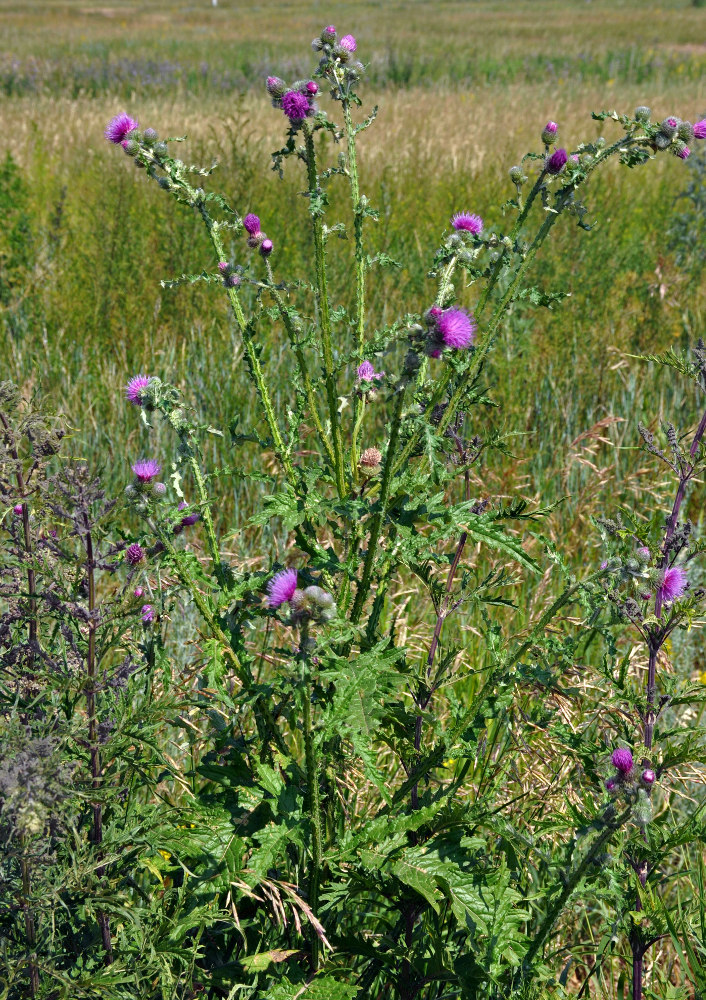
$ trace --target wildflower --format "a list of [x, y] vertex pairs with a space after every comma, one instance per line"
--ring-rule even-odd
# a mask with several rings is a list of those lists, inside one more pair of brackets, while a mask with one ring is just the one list
[[267, 257], [272, 253], [274, 246], [272, 240], [266, 237], [260, 244], [260, 252], [263, 257]]
[[564, 168], [568, 158], [566, 150], [562, 148], [559, 148], [552, 153], [545, 161], [545, 170], [551, 175], [558, 175]]
[[339, 44], [341, 47], [351, 53], [355, 52], [357, 48], [357, 44], [356, 40], [354, 36], [349, 34], [344, 36], [340, 39]]
[[290, 90], [285, 93], [282, 98], [282, 110], [292, 123], [299, 123], [311, 113], [311, 107], [309, 99], [306, 95], [296, 91]]
[[373, 364], [368, 360], [364, 360], [357, 370], [357, 378], [359, 382], [378, 380], [384, 377], [384, 373], [379, 373], [375, 372]]
[[650, 787], [654, 783], [656, 779], [656, 775], [653, 770], [648, 768], [643, 771], [641, 777], [642, 782]]
[[142, 620], [144, 624], [151, 624], [154, 620], [154, 610], [151, 604], [146, 604], [142, 606], [141, 611]]
[[128, 135], [139, 127], [139, 123], [124, 112], [122, 112], [113, 117], [104, 130], [105, 139], [115, 144], [120, 144], [125, 140]]
[[456, 349], [465, 348], [473, 344], [477, 327], [473, 317], [464, 310], [451, 308], [443, 311], [437, 322], [438, 328], [445, 346]]
[[679, 157], [680, 159], [685, 160], [690, 156], [690, 149], [683, 141], [679, 141], [677, 145], [675, 145], [674, 149], [675, 155]]
[[[180, 523], [182, 527], [186, 527], [191, 526], [199, 520], [200, 516], [199, 511], [186, 515], [182, 518]], [[189, 505], [183, 500], [178, 503], [178, 510], [180, 511], [185, 510]]]
[[138, 599], [142, 597], [144, 593], [144, 589], [141, 587], [137, 587], [134, 591], [134, 597]]
[[703, 139], [706, 138], [706, 119], [703, 119], [694, 124], [693, 128], [694, 136], [699, 139]]
[[360, 457], [359, 464], [361, 470], [366, 476], [371, 477], [375, 475], [380, 471], [382, 458], [382, 453], [376, 448], [372, 447], [364, 450]]
[[483, 220], [478, 214], [461, 213], [456, 213], [451, 219], [451, 225], [456, 230], [466, 231], [477, 235], [483, 230]]
[[613, 765], [621, 774], [626, 775], [632, 770], [633, 764], [633, 758], [630, 750], [626, 748], [618, 748], [613, 752], [611, 760]]
[[671, 139], [677, 134], [679, 124], [679, 120], [675, 117], [671, 116], [662, 121], [660, 126], [662, 133]]
[[608, 560], [603, 560], [600, 565], [600, 569], [603, 570], [607, 569], [608, 565]]
[[142, 406], [142, 392], [149, 385], [150, 377], [143, 374], [139, 374], [131, 378], [128, 382], [125, 388], [125, 394], [130, 403], [137, 406]]
[[220, 261], [218, 264], [219, 271], [223, 274], [227, 274], [230, 270], [230, 266], [229, 262], [225, 261]]
[[556, 139], [558, 128], [558, 124], [550, 120], [545, 125], [541, 135], [542, 141], [545, 145], [551, 145]]
[[306, 84], [306, 88], [307, 92], [313, 96], [317, 94], [319, 89], [317, 83], [313, 81], [308, 81]]
[[149, 483], [154, 477], [158, 475], [161, 470], [161, 466], [155, 459], [142, 459], [132, 465], [132, 471], [141, 483]]
[[281, 98], [286, 89], [286, 86], [283, 80], [275, 76], [268, 76], [266, 80], [266, 88], [271, 97], [275, 99]]
[[661, 603], [671, 603], [681, 596], [686, 588], [687, 582], [687, 576], [685, 571], [680, 567], [673, 567], [665, 570], [660, 584], [657, 591], [658, 597]]
[[580, 162], [580, 158], [578, 154], [572, 154], [569, 158], [572, 163], [577, 164]]
[[126, 555], [127, 561], [133, 566], [138, 564], [144, 559], [144, 551], [138, 543], [133, 543], [127, 548]]
[[335, 41], [336, 37], [336, 29], [334, 25], [329, 25], [324, 28], [321, 33], [321, 41], [325, 44], [331, 44]]
[[267, 585], [268, 603], [268, 607], [275, 608], [286, 602], [290, 601], [297, 587], [297, 569], [289, 568], [274, 575]]
[[260, 227], [261, 225], [259, 217], [252, 213], [248, 213], [243, 220], [243, 225], [246, 231], [252, 236], [260, 232]]
[[20, 502], [20, 504], [16, 504], [13, 508], [13, 511], [15, 515], [20, 516], [23, 514], [23, 506]]

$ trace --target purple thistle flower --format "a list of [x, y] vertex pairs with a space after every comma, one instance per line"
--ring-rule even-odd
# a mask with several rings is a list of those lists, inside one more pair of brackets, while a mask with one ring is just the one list
[[451, 219], [451, 225], [456, 230], [466, 231], [477, 235], [483, 230], [483, 220], [478, 214], [461, 213], [456, 213]]
[[144, 604], [141, 609], [141, 614], [143, 623], [148, 624], [152, 623], [154, 620], [154, 611], [153, 607], [149, 604]]
[[314, 81], [308, 81], [306, 84], [306, 88], [307, 92], [313, 96], [317, 94], [319, 89], [318, 84]]
[[276, 99], [280, 97], [286, 88], [284, 81], [275, 76], [268, 76], [266, 80], [266, 87], [269, 94]]
[[135, 588], [134, 593], [135, 598], [139, 598], [143, 596], [144, 592], [144, 590], [142, 587], [139, 587]]
[[144, 551], [138, 543], [133, 543], [127, 548], [126, 555], [127, 561], [133, 566], [138, 564], [144, 559]]
[[310, 114], [311, 108], [309, 99], [306, 95], [296, 91], [290, 90], [285, 93], [282, 98], [282, 108], [285, 114], [292, 123], [299, 122], [306, 118]]
[[558, 131], [558, 126], [556, 122], [550, 120], [546, 124], [544, 128], [544, 132], [554, 135]]
[[693, 127], [694, 135], [697, 138], [702, 139], [706, 138], [706, 118], [695, 123]]
[[552, 153], [545, 161], [545, 170], [551, 175], [558, 175], [564, 168], [568, 158], [566, 150], [563, 148], [559, 148]]
[[651, 785], [655, 782], [656, 778], [656, 774], [653, 770], [648, 768], [643, 771], [641, 777], [642, 782], [647, 785]]
[[611, 760], [613, 765], [621, 774], [626, 775], [632, 770], [633, 764], [633, 758], [630, 750], [626, 748], [618, 748], [613, 752]]
[[260, 252], [263, 257], [267, 257], [272, 253], [274, 246], [273, 242], [270, 238], [265, 238], [260, 245]]
[[357, 377], [358, 381], [371, 381], [383, 378], [385, 373], [379, 373], [375, 372], [373, 364], [368, 360], [364, 360], [357, 370]]
[[342, 48], [352, 53], [356, 51], [357, 47], [357, 43], [355, 37], [350, 34], [344, 36], [340, 39], [339, 44]]
[[260, 225], [261, 225], [259, 217], [252, 213], [248, 213], [243, 220], [243, 225], [245, 229], [249, 234], [254, 235], [260, 231]]
[[[196, 512], [184, 516], [180, 523], [182, 527], [186, 527], [191, 526], [199, 520], [200, 516], [200, 512]], [[181, 511], [187, 508], [188, 504], [183, 500], [178, 503], [178, 510]]]
[[20, 504], [16, 504], [13, 508], [14, 515], [21, 516], [23, 512], [23, 506], [20, 502]]
[[297, 587], [297, 571], [293, 568], [288, 568], [274, 575], [267, 585], [268, 603], [268, 608], [276, 608], [286, 602], [290, 601]]
[[155, 459], [142, 459], [135, 463], [131, 467], [133, 472], [139, 481], [146, 484], [152, 480], [161, 470], [161, 466]]
[[636, 554], [641, 560], [649, 561], [650, 557], [650, 549], [646, 546], [641, 546], [636, 550]]
[[573, 163], [577, 164], [580, 162], [580, 158], [578, 154], [572, 154], [569, 158]]
[[609, 561], [605, 560], [601, 562], [600, 567], [601, 570], [605, 570], [608, 566], [608, 562]]
[[477, 326], [473, 317], [464, 310], [451, 308], [443, 311], [437, 322], [439, 331], [445, 345], [455, 349], [466, 348], [474, 343]]
[[681, 596], [686, 588], [687, 580], [686, 572], [680, 567], [672, 567], [665, 571], [657, 592], [659, 598], [662, 603], [671, 603]]
[[227, 274], [230, 268], [229, 262], [225, 261], [219, 261], [218, 266], [219, 271], [223, 274]]
[[689, 157], [691, 152], [688, 146], [684, 145], [678, 149], [676, 155], [683, 160], [685, 160]]
[[121, 144], [128, 134], [139, 127], [139, 123], [124, 112], [122, 112], [111, 119], [104, 131], [105, 138], [112, 143]]
[[605, 782], [605, 786], [606, 790], [611, 791], [615, 789], [616, 783], [615, 779], [611, 778]]
[[125, 394], [130, 403], [137, 406], [142, 406], [142, 400], [141, 393], [149, 385], [150, 377], [143, 374], [139, 374], [131, 378], [128, 382], [125, 388]]
[[679, 124], [678, 118], [671, 116], [666, 119], [667, 125], [672, 128], [677, 128]]

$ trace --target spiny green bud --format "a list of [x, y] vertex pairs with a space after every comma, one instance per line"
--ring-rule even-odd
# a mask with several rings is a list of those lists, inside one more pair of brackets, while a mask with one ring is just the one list
[[668, 148], [671, 144], [671, 138], [661, 132], [654, 136], [653, 141], [656, 148], [663, 150]]
[[635, 110], [634, 114], [634, 118], [638, 121], [644, 122], [649, 120], [651, 113], [651, 109], [646, 106], [638, 106]]
[[671, 145], [671, 152], [675, 155], [682, 159], [686, 159], [690, 154], [690, 150], [686, 143], [681, 139], [675, 138]]
[[311, 46], [314, 51], [320, 51], [323, 47], [323, 42], [321, 37], [317, 37], [312, 40]]
[[680, 122], [678, 118], [671, 116], [661, 122], [660, 126], [662, 133], [670, 138], [670, 139], [676, 136]]
[[329, 25], [322, 30], [320, 37], [322, 44], [333, 44], [336, 40], [336, 33], [335, 26]]
[[342, 63], [346, 63], [350, 61], [351, 57], [351, 52], [347, 49], [342, 46], [337, 44], [333, 49], [333, 55]]
[[152, 146], [157, 142], [158, 138], [158, 133], [152, 128], [147, 128], [143, 134], [143, 140], [147, 145]]
[[681, 121], [678, 127], [677, 134], [680, 139], [687, 143], [694, 139], [694, 129], [691, 123], [687, 121]]
[[337, 612], [336, 604], [331, 594], [316, 585], [307, 587], [304, 591], [304, 594], [313, 619], [323, 622], [332, 620], [335, 616]]
[[161, 188], [165, 190], [170, 190], [171, 186], [172, 186], [170, 178], [165, 176], [163, 176], [158, 179], [158, 183]]
[[2, 381], [0, 384], [0, 407], [9, 411], [16, 409], [19, 404], [20, 398], [20, 388], [10, 381]]
[[518, 186], [523, 184], [527, 181], [527, 177], [524, 174], [522, 168], [518, 165], [511, 167], [509, 173], [511, 181]]
[[168, 152], [168, 146], [166, 142], [162, 141], [156, 143], [154, 147], [154, 154], [160, 157], [166, 156]]
[[123, 146], [125, 153], [129, 156], [134, 156], [140, 151], [140, 146], [138, 142], [133, 139], [129, 139], [125, 141]]

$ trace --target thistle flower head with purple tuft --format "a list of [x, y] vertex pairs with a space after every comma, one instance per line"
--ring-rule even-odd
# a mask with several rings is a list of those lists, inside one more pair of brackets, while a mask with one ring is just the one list
[[142, 606], [141, 611], [142, 620], [144, 624], [151, 624], [154, 620], [154, 610], [151, 604], [146, 604]]
[[243, 225], [245, 229], [250, 235], [254, 235], [260, 232], [261, 226], [260, 218], [256, 215], [252, 213], [248, 213], [243, 219]]
[[145, 553], [139, 543], [133, 543], [126, 549], [126, 557], [129, 564], [133, 566], [139, 564], [144, 558]]
[[142, 394], [149, 384], [151, 377], [143, 374], [138, 374], [129, 380], [125, 388], [125, 393], [126, 397], [131, 404], [137, 406], [143, 405]]
[[550, 175], [554, 176], [560, 173], [564, 168], [568, 159], [568, 154], [564, 148], [558, 148], [545, 160], [545, 169]]
[[706, 139], [706, 118], [695, 123], [693, 127], [694, 136], [699, 139]]
[[[182, 517], [180, 524], [183, 527], [193, 526], [200, 518], [200, 512], [193, 512], [195, 513], [188, 514]], [[188, 508], [188, 504], [183, 500], [178, 503], [178, 510], [182, 511]]]
[[342, 48], [352, 53], [356, 51], [357, 47], [357, 43], [355, 37], [350, 34], [344, 36], [340, 39], [339, 44]]
[[474, 343], [477, 326], [474, 319], [465, 309], [450, 308], [442, 311], [441, 315], [437, 320], [438, 331], [445, 346], [454, 349], [461, 349], [469, 347]]
[[110, 120], [104, 131], [105, 138], [112, 143], [119, 144], [133, 131], [139, 127], [139, 123], [133, 119], [125, 112], [121, 112]]
[[161, 472], [161, 466], [155, 459], [141, 459], [132, 465], [131, 467], [134, 474], [141, 483], [148, 483]]
[[687, 576], [685, 571], [680, 567], [672, 567], [665, 570], [657, 592], [661, 603], [669, 604], [672, 603], [684, 593], [687, 585]]
[[364, 360], [357, 369], [357, 377], [358, 381], [370, 381], [382, 379], [385, 373], [379, 372], [381, 373], [376, 372], [373, 365], [369, 360]]
[[633, 759], [631, 751], [626, 748], [617, 748], [613, 753], [611, 759], [613, 766], [623, 775], [627, 774], [632, 770], [633, 764]]
[[282, 97], [282, 109], [289, 120], [294, 124], [303, 121], [313, 110], [309, 99], [306, 95], [297, 91], [289, 90]]
[[273, 576], [267, 585], [268, 607], [272, 609], [279, 607], [283, 603], [290, 601], [297, 587], [297, 571], [293, 567], [279, 572]]
[[476, 235], [480, 234], [483, 229], [483, 219], [478, 215], [465, 212], [461, 212], [453, 215], [451, 219], [451, 226], [458, 231], [464, 231], [472, 233]]

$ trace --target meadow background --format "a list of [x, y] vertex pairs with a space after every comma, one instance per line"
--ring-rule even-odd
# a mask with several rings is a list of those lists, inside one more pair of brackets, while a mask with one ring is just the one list
[[[145, 438], [122, 396], [126, 379], [139, 371], [160, 376], [181, 388], [206, 423], [226, 433], [211, 436], [210, 466], [234, 462], [229, 428], [250, 429], [258, 413], [225, 297], [204, 286], [164, 289], [159, 281], [212, 266], [201, 222], [178, 207], [102, 137], [107, 120], [122, 109], [163, 135], [189, 135], [185, 160], [220, 164], [209, 186], [223, 191], [239, 213], [257, 212], [277, 248], [278, 273], [291, 278], [311, 273], [310, 248], [301, 176], [289, 169], [282, 180], [271, 170], [270, 152], [283, 144], [283, 116], [272, 109], [264, 88], [265, 75], [307, 76], [315, 62], [307, 42], [328, 22], [354, 35], [369, 70], [361, 90], [367, 107], [380, 103], [378, 123], [360, 136], [361, 186], [381, 216], [367, 231], [372, 248], [406, 264], [371, 277], [368, 304], [369, 329], [428, 307], [435, 285], [427, 277], [430, 255], [454, 211], [481, 213], [488, 229], [503, 225], [498, 206], [512, 194], [507, 172], [528, 148], [540, 149], [539, 132], [548, 118], [559, 122], [566, 148], [616, 131], [591, 120], [591, 111], [650, 104], [656, 121], [672, 113], [695, 122], [706, 113], [706, 9], [685, 0], [657, 3], [640, 0], [495, 0], [484, 2], [275, 3], [195, 2], [0, 2], [0, 371], [30, 395], [36, 389], [74, 428], [64, 452], [89, 459], [110, 494], [119, 495]], [[656, 463], [639, 448], [638, 420], [654, 428], [663, 417], [686, 429], [698, 420], [695, 394], [630, 355], [689, 347], [704, 331], [706, 284], [703, 254], [706, 156], [695, 152], [686, 165], [667, 155], [639, 172], [611, 164], [592, 179], [587, 195], [594, 232], [587, 234], [565, 219], [541, 252], [536, 283], [572, 291], [570, 297], [550, 311], [514, 306], [483, 372], [496, 407], [484, 411], [477, 433], [503, 436], [504, 447], [489, 450], [474, 482], [474, 495], [565, 501], [542, 527], [578, 573], [604, 558], [591, 516], [613, 514], [621, 502], [648, 512], [671, 503]], [[265, 570], [286, 553], [289, 534], [277, 523], [242, 529], [267, 487], [223, 476], [214, 515], [226, 555], [239, 564]], [[676, 635], [662, 667], [706, 682], [703, 640], [699, 629]], [[284, 413], [291, 389], [286, 339], [279, 324], [260, 322], [266, 353], [280, 373], [274, 403]], [[406, 617], [399, 623], [400, 641], [427, 648], [431, 607], [409, 585]], [[561, 586], [548, 569], [543, 579], [519, 585], [512, 597], [530, 616]], [[332, 301], [352, 305], [349, 260], [330, 256]], [[196, 634], [193, 613], [186, 608], [170, 631], [170, 646], [177, 664], [193, 655], [180, 641]], [[237, 451], [237, 465], [274, 471], [274, 457], [246, 447]], [[471, 663], [477, 635], [461, 615], [452, 626]], [[580, 722], [581, 703], [554, 699], [550, 708], [571, 724]], [[696, 773], [683, 775], [678, 793], [691, 802], [703, 796]], [[333, 214], [351, 221], [345, 192], [333, 186]], [[688, 514], [702, 523], [703, 486], [693, 491]], [[645, 650], [627, 649], [634, 672], [644, 669]], [[243, 260], [242, 241], [232, 246], [232, 260]], [[342, 351], [349, 343], [345, 321], [339, 327]], [[156, 426], [150, 437], [157, 451], [162, 430]]]
[[[369, 292], [370, 326], [427, 307], [431, 284], [426, 278], [428, 254], [454, 210], [478, 211], [489, 227], [502, 222], [496, 207], [511, 195], [507, 174], [548, 118], [559, 120], [566, 145], [601, 134], [590, 111], [649, 102], [658, 118], [673, 112], [695, 121], [706, 105], [706, 10], [686, 2], [519, 0], [485, 2], [319, 3], [179, 3], [158, 1], [109, 3], [0, 2], [0, 118], [4, 149], [0, 177], [0, 349], [5, 376], [45, 393], [74, 426], [73, 449], [99, 463], [110, 485], [124, 482], [134, 429], [119, 398], [126, 376], [139, 370], [161, 375], [186, 389], [206, 421], [227, 429], [236, 413], [246, 425], [255, 410], [223, 298], [201, 288], [164, 290], [158, 281], [201, 269], [210, 258], [198, 221], [175, 207], [108, 147], [101, 133], [110, 115], [123, 109], [165, 135], [189, 135], [189, 158], [220, 163], [213, 181], [241, 212], [257, 211], [278, 246], [280, 274], [303, 275], [309, 255], [299, 177], [272, 174], [269, 153], [281, 145], [282, 123], [263, 92], [266, 73], [304, 76], [312, 61], [304, 44], [328, 20], [355, 32], [370, 67], [362, 93], [381, 108], [378, 124], [361, 137], [362, 187], [382, 215], [370, 232], [374, 247], [407, 264], [380, 277]], [[647, 172], [610, 168], [592, 183], [589, 203], [596, 230], [590, 236], [564, 224], [541, 256], [541, 279], [572, 292], [554, 312], [515, 309], [485, 372], [498, 408], [490, 418], [509, 439], [513, 457], [494, 454], [483, 469], [491, 492], [571, 496], [550, 527], [564, 540], [606, 495], [637, 487], [636, 417], [650, 421], [667, 407], [685, 423], [671, 386], [626, 355], [686, 345], [703, 331], [702, 214], [678, 196], [704, 172], [662, 158]], [[229, 484], [218, 517], [233, 530], [250, 512], [238, 483]], [[332, 263], [334, 298], [346, 302], [347, 262]], [[263, 539], [239, 538], [238, 558], [258, 558]], [[275, 325], [266, 351], [284, 359], [284, 339]], [[286, 401], [289, 380], [283, 366], [278, 405]], [[214, 437], [214, 456], [222, 462], [224, 446]], [[573, 549], [582, 559], [586, 532]], [[345, 196], [334, 208], [346, 219]], [[259, 500], [250, 484], [247, 504]]]

